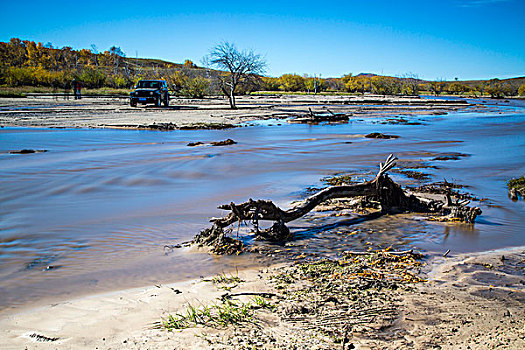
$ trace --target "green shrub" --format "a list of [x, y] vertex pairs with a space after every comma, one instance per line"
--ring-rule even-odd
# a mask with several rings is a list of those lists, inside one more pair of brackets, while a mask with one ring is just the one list
[[525, 83], [521, 85], [518, 90], [518, 95], [521, 96], [525, 96]]
[[210, 85], [210, 80], [200, 76], [198, 76], [192, 79], [188, 79], [184, 84], [180, 92], [184, 96], [192, 98], [202, 98], [205, 96], [206, 92]]
[[90, 88], [99, 88], [104, 86], [106, 82], [106, 75], [101, 71], [97, 69], [90, 67], [85, 67], [82, 71], [80, 75], [78, 76], [79, 80], [83, 83], [85, 87]]

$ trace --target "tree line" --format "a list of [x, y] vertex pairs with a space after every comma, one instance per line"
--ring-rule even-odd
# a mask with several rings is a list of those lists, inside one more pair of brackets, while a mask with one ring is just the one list
[[[204, 61], [206, 67], [200, 67], [188, 60], [181, 64], [152, 59], [130, 58], [116, 45], [100, 53], [94, 45], [89, 49], [76, 50], [67, 46], [60, 48], [55, 47], [51, 44], [13, 38], [8, 42], [0, 42], [0, 84], [7, 87], [28, 86], [42, 86], [57, 89], [70, 89], [73, 80], [81, 82], [84, 87], [92, 89], [103, 88], [130, 89], [140, 79], [165, 79], [174, 93], [184, 96], [199, 98], [209, 95], [225, 94], [230, 100], [230, 104], [235, 104], [234, 95], [257, 91], [314, 93], [331, 92], [361, 94], [369, 93], [383, 95], [418, 95], [423, 92], [438, 95], [443, 94], [479, 96], [488, 95], [495, 98], [507, 96], [525, 95], [525, 79], [511, 79], [503, 80], [495, 79], [480, 81], [446, 81], [439, 79], [432, 81], [425, 81], [412, 74], [396, 77], [382, 76], [370, 74], [346, 75], [340, 78], [323, 78], [313, 76], [294, 74], [284, 74], [279, 77], [263, 77], [266, 61], [252, 51], [238, 51], [234, 45], [225, 42], [214, 47]], [[228, 59], [238, 64], [239, 72], [230, 68]]]
[[477, 97], [488, 95], [494, 98], [499, 98], [507, 96], [525, 96], [525, 78], [504, 80], [496, 79], [477, 81], [470, 81], [462, 82], [458, 81], [448, 82], [441, 79], [433, 81], [426, 81], [419, 79], [416, 75], [409, 74], [399, 77], [382, 76], [370, 74], [363, 74], [357, 75], [347, 74], [340, 78], [319, 79], [307, 75], [285, 74], [277, 78], [267, 77], [263, 78], [262, 90], [271, 91], [298, 92], [312, 93], [315, 79], [317, 79], [318, 91], [347, 92], [345, 93], [363, 94], [368, 93], [380, 95], [397, 95], [416, 96], [424, 92], [435, 95], [466, 95]]
[[150, 59], [129, 58], [119, 47], [114, 46], [100, 53], [93, 44], [91, 49], [84, 49], [76, 50], [67, 46], [60, 48], [55, 47], [50, 43], [44, 43], [13, 38], [8, 42], [0, 42], [0, 85], [11, 87], [26, 86], [38, 86], [56, 89], [70, 89], [73, 80], [79, 81], [86, 88], [94, 89], [103, 88], [128, 89], [134, 86], [139, 79], [167, 79], [178, 92], [189, 94], [198, 91], [197, 95], [208, 87], [208, 81], [191, 60], [186, 60], [183, 65], [160, 60]]

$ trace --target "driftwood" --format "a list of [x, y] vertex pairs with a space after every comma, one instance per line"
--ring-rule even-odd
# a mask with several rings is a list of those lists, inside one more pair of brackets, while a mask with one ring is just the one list
[[325, 108], [328, 113], [323, 113], [313, 112], [311, 108], [309, 108], [308, 113], [296, 115], [292, 122], [303, 123], [314, 123], [327, 121], [328, 122], [343, 122], [349, 120], [349, 115], [345, 113], [334, 113], [329, 108]]
[[[333, 186], [322, 190], [307, 198], [289, 210], [283, 210], [269, 200], [256, 200], [250, 199], [246, 202], [239, 204], [231, 203], [217, 208], [231, 211], [225, 217], [212, 219], [212, 227], [203, 230], [194, 238], [193, 243], [199, 246], [209, 246], [214, 253], [225, 254], [240, 253], [244, 247], [242, 242], [229, 236], [230, 230], [224, 230], [235, 223], [251, 221], [254, 227], [256, 238], [281, 242], [291, 240], [293, 235], [285, 224], [303, 216], [311, 211], [318, 205], [330, 199], [356, 197], [363, 197], [366, 202], [371, 199], [380, 203], [380, 214], [391, 214], [405, 212], [427, 212], [434, 213], [471, 224], [482, 211], [478, 208], [467, 207], [468, 201], [453, 201], [447, 194], [446, 201], [429, 200], [406, 194], [399, 185], [392, 180], [386, 173], [396, 165], [396, 157], [390, 154], [384, 164], [380, 163], [380, 169], [374, 179], [363, 183], [351, 185]], [[259, 220], [273, 221], [273, 225], [269, 229], [259, 230]]]

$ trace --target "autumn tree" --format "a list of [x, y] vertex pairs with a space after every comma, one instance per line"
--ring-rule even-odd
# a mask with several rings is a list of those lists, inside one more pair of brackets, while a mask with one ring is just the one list
[[373, 93], [383, 95], [396, 95], [401, 93], [402, 88], [402, 84], [398, 78], [382, 76], [375, 76], [371, 78], [372, 90]]
[[342, 79], [334, 78], [329, 78], [325, 79], [317, 78], [309, 78], [311, 79], [315, 79], [314, 82], [316, 82], [317, 86], [317, 92], [326, 91], [345, 91], [346, 89], [345, 84], [340, 80]]
[[81, 82], [86, 86], [84, 87], [93, 88], [98, 88], [103, 87], [106, 82], [106, 75], [101, 71], [93, 67], [88, 66], [83, 69], [81, 73], [78, 77]]
[[434, 95], [438, 95], [442, 93], [446, 84], [445, 83], [443, 80], [444, 79], [438, 79], [434, 81], [432, 81], [430, 82], [428, 87], [429, 89]]
[[370, 78], [363, 75], [354, 76], [350, 73], [342, 77], [341, 79], [344, 84], [346, 91], [353, 93], [359, 93], [363, 94], [367, 91], [369, 91], [370, 83]]
[[263, 89], [267, 91], [278, 91], [279, 89], [279, 85], [278, 78], [272, 77], [262, 77]]
[[518, 95], [521, 96], [525, 96], [525, 83], [524, 83], [519, 87], [518, 91]]
[[170, 88], [172, 88], [176, 92], [180, 92], [184, 87], [189, 79], [188, 77], [183, 71], [179, 70], [175, 70], [171, 72], [166, 76], [166, 79]]
[[208, 55], [203, 60], [206, 65], [225, 71], [217, 76], [221, 91], [228, 97], [230, 106], [232, 109], [236, 108], [235, 96], [242, 85], [248, 84], [258, 78], [258, 76], [264, 73], [266, 68], [266, 63], [262, 56], [250, 50], [239, 51], [234, 44], [224, 42], [213, 47]]
[[297, 74], [284, 74], [278, 78], [279, 89], [283, 91], [295, 92], [300, 91], [304, 91], [305, 89], [305, 78]]
[[309, 77], [309, 76], [305, 74], [304, 77], [304, 85], [305, 89], [308, 94], [311, 92], [317, 92], [316, 86], [318, 83], [317, 78], [315, 77]]
[[33, 41], [27, 41], [25, 42], [27, 53], [27, 59], [26, 64], [31, 67], [36, 67], [40, 65], [40, 57], [41, 53], [38, 49], [36, 43]]
[[482, 81], [480, 82], [475, 84], [474, 87], [474, 92], [479, 92], [481, 97], [482, 96], [483, 96], [487, 83], [486, 81]]
[[420, 81], [417, 75], [412, 73], [407, 73], [401, 77], [402, 87], [402, 93], [405, 95], [409, 95], [414, 96], [419, 95], [419, 83]]
[[202, 98], [205, 96], [206, 92], [210, 85], [210, 80], [201, 76], [196, 76], [195, 78], [189, 79], [185, 82], [180, 92], [184, 96], [192, 98]]
[[467, 92], [471, 89], [468, 86], [462, 83], [456, 81], [447, 85], [446, 88], [447, 92], [451, 94], [456, 94], [460, 95], [462, 93]]
[[183, 65], [184, 68], [188, 69], [197, 68], [197, 66], [193, 63], [194, 62], [188, 59], [186, 59]]
[[84, 65], [90, 65], [92, 62], [92, 57], [93, 55], [90, 50], [86, 49], [81, 49], [79, 53], [79, 62]]
[[496, 78], [488, 81], [488, 84], [486, 88], [486, 92], [490, 94], [491, 98], [499, 98], [503, 97], [504, 93], [502, 84], [500, 80]]

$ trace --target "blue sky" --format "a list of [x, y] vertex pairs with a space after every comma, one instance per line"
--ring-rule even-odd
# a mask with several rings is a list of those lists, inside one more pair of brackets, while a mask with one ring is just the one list
[[238, 47], [252, 49], [266, 57], [268, 64], [268, 75], [277, 76], [286, 73], [292, 73], [338, 77], [348, 73], [369, 72], [394, 76], [412, 73], [424, 79], [452, 79], [505, 78], [525, 75], [525, 0], [465, 0], [413, 1], [391, 0], [303, 1], [255, 2], [231, 0], [226, 2], [212, 1], [97, 1], [1, 1], [0, 41], [8, 41], [11, 37], [51, 43], [59, 47], [90, 48], [93, 43], [101, 52], [114, 45], [118, 46], [130, 57], [158, 58], [178, 62], [190, 59], [198, 64], [212, 46], [222, 41], [234, 42]]

